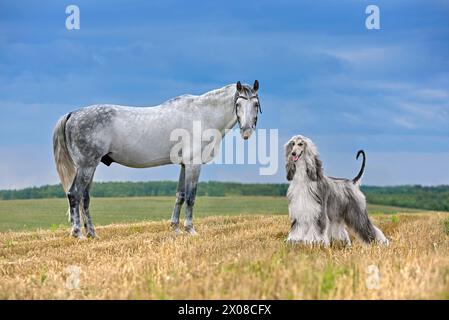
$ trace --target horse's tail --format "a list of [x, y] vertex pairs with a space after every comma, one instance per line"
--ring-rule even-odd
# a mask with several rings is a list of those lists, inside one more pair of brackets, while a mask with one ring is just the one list
[[75, 165], [71, 157], [67, 146], [66, 135], [66, 121], [70, 118], [71, 114], [70, 113], [60, 118], [54, 130], [53, 139], [54, 157], [57, 171], [63, 188], [65, 193], [67, 194], [75, 177], [76, 171]]
[[356, 159], [358, 159], [361, 154], [363, 156], [362, 165], [360, 170], [357, 176], [352, 180], [354, 184], [358, 183], [361, 178], [363, 175], [365, 167], [366, 160], [366, 156], [364, 151], [363, 150], [359, 150], [357, 154]]
[[[67, 194], [75, 178], [76, 172], [76, 168], [74, 163], [71, 157], [67, 146], [66, 135], [66, 123], [72, 114], [70, 113], [60, 118], [54, 129], [53, 139], [54, 157], [57, 171], [63, 188], [65, 193]], [[68, 213], [70, 220], [70, 205]]]

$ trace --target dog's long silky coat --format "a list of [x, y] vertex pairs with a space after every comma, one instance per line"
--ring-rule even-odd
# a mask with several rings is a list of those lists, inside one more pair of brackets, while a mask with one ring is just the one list
[[346, 227], [365, 243], [377, 241], [388, 246], [389, 242], [382, 232], [370, 220], [367, 213], [365, 196], [360, 190], [360, 180], [364, 172], [365, 164], [365, 154], [361, 149], [357, 155], [357, 160], [361, 154], [363, 158], [362, 167], [358, 175], [353, 180], [329, 177], [325, 176], [316, 146], [309, 138], [299, 135], [292, 137], [285, 146], [287, 180], [291, 181], [287, 194], [289, 205], [289, 214], [292, 223], [290, 232], [287, 240], [293, 242], [303, 242], [309, 244], [320, 244], [329, 245], [332, 240], [339, 240], [348, 245], [352, 245]]

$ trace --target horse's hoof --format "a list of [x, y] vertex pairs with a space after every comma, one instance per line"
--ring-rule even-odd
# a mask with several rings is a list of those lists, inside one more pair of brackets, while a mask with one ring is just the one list
[[91, 238], [92, 239], [97, 238], [97, 236], [94, 230], [91, 230], [87, 232], [86, 236], [87, 238]]
[[198, 234], [195, 230], [193, 226], [186, 226], [185, 229], [186, 232], [192, 236], [197, 236]]
[[81, 239], [85, 238], [84, 237], [80, 229], [72, 229], [70, 235], [74, 238]]
[[180, 230], [179, 225], [178, 223], [174, 223], [172, 222], [170, 226], [171, 228], [174, 232], [176, 236], [177, 236], [181, 235], [182, 231]]
[[172, 228], [173, 232], [174, 232], [175, 236], [178, 236], [182, 234], [182, 232], [179, 227], [175, 227], [177, 228]]

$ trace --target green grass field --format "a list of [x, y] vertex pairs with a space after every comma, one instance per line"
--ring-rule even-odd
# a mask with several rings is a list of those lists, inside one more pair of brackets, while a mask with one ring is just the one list
[[[68, 202], [64, 199], [38, 199], [36, 200], [20, 200], [0, 201], [0, 232], [41, 229], [56, 229], [61, 226], [68, 227], [66, 212]], [[93, 198], [91, 202], [91, 212], [95, 226], [123, 222], [133, 222], [155, 220], [169, 220], [174, 203], [175, 197], [138, 197], [134, 198]], [[224, 215], [288, 215], [287, 200], [283, 197], [235, 196], [237, 197], [198, 197], [195, 206], [194, 217], [200, 217]], [[418, 210], [376, 205], [369, 205], [369, 214], [394, 214], [400, 212], [417, 212], [423, 210]]]

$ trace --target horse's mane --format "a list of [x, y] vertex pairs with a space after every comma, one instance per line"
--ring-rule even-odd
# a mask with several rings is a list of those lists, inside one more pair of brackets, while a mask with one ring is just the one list
[[[164, 105], [171, 104], [181, 99], [193, 99], [201, 97], [208, 98], [208, 97], [216, 95], [222, 92], [227, 90], [229, 88], [235, 86], [235, 84], [230, 84], [221, 88], [215, 89], [204, 93], [200, 95], [186, 94], [180, 95], [178, 96], [165, 101], [160, 105]], [[251, 87], [247, 85], [242, 85], [242, 87], [245, 92], [248, 96], [251, 92]]]
[[170, 104], [175, 102], [181, 99], [194, 98], [199, 96], [196, 95], [188, 94], [184, 94], [173, 98], [171, 98], [168, 100], [167, 100], [160, 105], [163, 105]]

